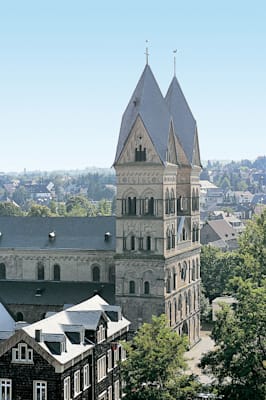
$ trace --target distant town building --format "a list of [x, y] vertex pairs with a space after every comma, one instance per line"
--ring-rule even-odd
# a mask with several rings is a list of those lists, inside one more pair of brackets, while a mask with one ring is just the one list
[[206, 245], [208, 244], [219, 248], [223, 251], [236, 249], [238, 246], [237, 240], [238, 234], [236, 230], [224, 219], [216, 219], [214, 220], [208, 220], [203, 226], [201, 230], [201, 244]]

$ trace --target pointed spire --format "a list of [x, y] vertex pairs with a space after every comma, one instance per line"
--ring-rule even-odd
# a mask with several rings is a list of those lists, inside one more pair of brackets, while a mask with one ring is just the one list
[[[173, 118], [175, 133], [179, 140], [191, 165], [194, 163], [195, 157], [194, 159], [195, 143], [195, 136], [197, 135], [196, 122], [179, 84], [176, 77], [174, 76], [167, 92], [165, 99], [169, 109], [170, 113]], [[199, 156], [195, 158], [199, 160]]]
[[146, 65], [123, 115], [120, 130], [115, 160], [115, 164], [117, 162], [124, 147], [129, 134], [138, 116], [142, 119], [144, 125], [162, 162], [166, 161], [165, 156], [166, 158], [167, 143], [170, 124], [170, 114], [167, 105], [149, 65]]

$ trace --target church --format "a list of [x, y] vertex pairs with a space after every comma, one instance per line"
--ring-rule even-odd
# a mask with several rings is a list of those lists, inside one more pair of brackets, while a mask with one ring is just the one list
[[180, 334], [187, 334], [192, 345], [199, 340], [200, 330], [200, 249], [199, 226], [199, 177], [201, 169], [197, 125], [176, 77], [173, 78], [164, 98], [151, 69], [147, 63], [123, 114], [114, 163], [117, 181], [116, 217], [69, 218], [0, 217], [0, 301], [7, 307], [17, 320], [32, 322], [46, 315], [82, 301], [97, 293], [110, 303], [121, 306], [123, 313], [131, 322], [131, 329], [135, 330], [144, 322], [150, 322], [152, 315], [166, 314], [171, 328]]

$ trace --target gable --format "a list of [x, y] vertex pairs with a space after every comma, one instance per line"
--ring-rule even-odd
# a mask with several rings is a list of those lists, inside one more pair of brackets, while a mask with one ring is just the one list
[[49, 354], [31, 337], [22, 329], [18, 331], [8, 339], [1, 343], [0, 344], [0, 358], [7, 353], [10, 352], [10, 356], [12, 357], [12, 353], [14, 354], [19, 348], [21, 344], [25, 344], [27, 350], [26, 354], [29, 358], [29, 351], [33, 349], [33, 363], [34, 361], [34, 351], [49, 364], [55, 368], [58, 364], [56, 360]]
[[136, 152], [141, 152], [145, 153], [145, 158], [146, 162], [153, 163], [161, 164], [160, 158], [154, 146], [148, 133], [140, 116], [138, 115], [129, 135], [119, 158], [116, 164], [135, 163], [136, 161], [140, 161], [142, 159], [136, 160]]
[[176, 143], [172, 125], [171, 123], [171, 126], [169, 134], [167, 152], [167, 162], [171, 163], [172, 164], [178, 164], [177, 155]]
[[188, 166], [189, 164], [187, 157], [181, 144], [179, 139], [175, 134], [174, 139], [175, 139], [175, 143], [177, 154], [177, 160], [179, 165], [181, 165]]
[[197, 166], [201, 167], [200, 155], [199, 146], [197, 130], [197, 128], [195, 132], [194, 142], [194, 146], [193, 157], [192, 164]]

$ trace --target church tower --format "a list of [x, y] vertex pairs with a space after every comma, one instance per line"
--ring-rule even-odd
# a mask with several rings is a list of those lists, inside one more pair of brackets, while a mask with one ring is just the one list
[[150, 322], [152, 315], [166, 313], [170, 326], [180, 334], [184, 333], [189, 335], [190, 343], [194, 343], [199, 339], [200, 259], [199, 224], [199, 176], [201, 168], [196, 121], [191, 112], [175, 76], [164, 98], [150, 68], [147, 63], [122, 118], [114, 165], [117, 179], [116, 252], [116, 302], [123, 307], [123, 312], [132, 323], [133, 330], [144, 322]]

